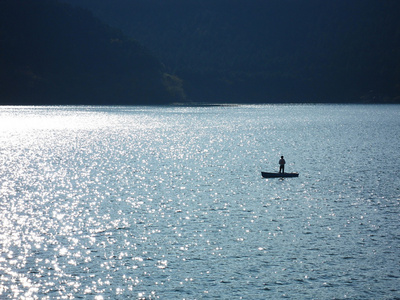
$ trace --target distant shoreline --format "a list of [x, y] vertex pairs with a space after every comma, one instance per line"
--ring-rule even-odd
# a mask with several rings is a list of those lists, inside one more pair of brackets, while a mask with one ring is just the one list
[[134, 107], [146, 106], [151, 107], [188, 107], [233, 107], [259, 105], [400, 105], [400, 102], [268, 102], [264, 103], [182, 103], [160, 104], [27, 104], [0, 104], [0, 107], [57, 107], [61, 106], [70, 107], [125, 107], [127, 106]]

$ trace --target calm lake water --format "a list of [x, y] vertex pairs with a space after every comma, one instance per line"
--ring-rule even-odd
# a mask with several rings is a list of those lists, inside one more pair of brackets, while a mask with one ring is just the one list
[[[0, 107], [0, 299], [325, 299], [400, 299], [400, 105], [266, 105], [262, 106], [199, 107]], [[300, 172], [299, 178], [262, 179], [260, 171], [277, 171], [280, 155], [285, 155], [287, 172]]]

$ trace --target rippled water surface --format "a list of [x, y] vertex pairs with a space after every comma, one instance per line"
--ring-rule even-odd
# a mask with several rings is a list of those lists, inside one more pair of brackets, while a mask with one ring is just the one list
[[[391, 299], [400, 298], [400, 130], [400, 106], [304, 105], [202, 107], [0, 107], [0, 299], [343, 299]], [[300, 172], [299, 178], [261, 179], [260, 171], [277, 171], [280, 154], [287, 160], [286, 172]]]

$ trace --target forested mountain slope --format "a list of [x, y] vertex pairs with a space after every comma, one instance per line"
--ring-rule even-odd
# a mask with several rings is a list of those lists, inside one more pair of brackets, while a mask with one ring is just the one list
[[230, 0], [63, 0], [90, 9], [100, 18], [138, 40], [155, 53], [172, 73], [183, 78], [186, 91], [190, 99], [198, 101], [304, 102], [349, 101], [386, 102], [399, 102], [400, 90], [400, 1], [390, 0]]
[[173, 80], [165, 80], [171, 77], [164, 73], [164, 67], [148, 50], [135, 41], [128, 38], [119, 31], [111, 28], [93, 16], [89, 11], [52, 0], [0, 0], [0, 104], [164, 104], [176, 100], [167, 90], [172, 90], [174, 84]]

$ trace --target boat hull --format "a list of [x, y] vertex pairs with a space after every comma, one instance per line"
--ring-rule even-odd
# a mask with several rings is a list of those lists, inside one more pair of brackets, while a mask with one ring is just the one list
[[299, 175], [299, 173], [277, 173], [261, 172], [262, 177], [265, 178], [275, 178], [292, 177], [298, 177]]

